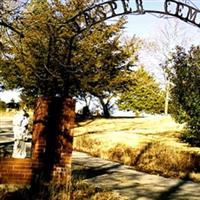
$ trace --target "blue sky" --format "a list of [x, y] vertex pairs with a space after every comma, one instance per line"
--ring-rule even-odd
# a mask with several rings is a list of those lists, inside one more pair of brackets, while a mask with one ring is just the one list
[[[164, 29], [164, 26], [172, 30], [168, 30], [169, 32], [174, 30], [173, 29], [173, 24], [178, 23], [180, 28], [180, 34], [179, 43], [175, 43], [178, 41], [174, 41], [174, 47], [177, 45], [181, 45], [181, 40], [184, 40], [184, 37], [187, 41], [187, 47], [189, 47], [194, 44], [195, 45], [199, 45], [200, 43], [200, 28], [194, 26], [185, 22], [181, 21], [180, 19], [174, 18], [165, 19], [161, 18], [158, 18], [154, 16], [149, 14], [144, 14], [146, 15], [136, 16], [128, 16], [128, 23], [126, 27], [125, 31], [128, 36], [132, 36], [135, 35], [147, 41], [151, 41], [152, 40], [156, 41], [156, 37], [159, 40], [160, 29]], [[160, 60], [156, 60], [151, 54], [143, 54], [145, 55], [141, 55], [141, 63], [145, 65], [145, 68], [153, 74], [156, 78], [158, 82], [160, 82], [161, 86], [164, 87], [164, 81], [161, 70], [159, 68]], [[171, 23], [172, 27], [169, 27]]]
[[[146, 15], [127, 15], [128, 21], [125, 31], [126, 35], [131, 36], [135, 35], [144, 39], [149, 40], [152, 38], [155, 38], [158, 33], [159, 35], [159, 28], [164, 26], [165, 24], [173, 22], [175, 18], [166, 19], [160, 18], [157, 17], [149, 14], [144, 14]], [[191, 25], [181, 21], [182, 20], [178, 20], [182, 29], [184, 32], [185, 37], [192, 38], [189, 42], [189, 45], [196, 44], [196, 45], [200, 43], [200, 28]], [[164, 0], [143, 0], [143, 4], [145, 9], [162, 10], [163, 10]], [[9, 101], [13, 98], [17, 100], [19, 99], [17, 95], [18, 94], [15, 90], [15, 92], [8, 92], [4, 93], [0, 92], [0, 99], [4, 100], [5, 101]], [[159, 76], [159, 69], [153, 66], [148, 66], [149, 62], [148, 57], [147, 59], [143, 61], [146, 66], [146, 68], [150, 68], [151, 72]], [[200, 0], [194, 0], [190, 2], [193, 2], [199, 9], [200, 7]], [[155, 60], [151, 59], [154, 64], [158, 64]], [[130, 0], [130, 2], [134, 3], [134, 0]], [[113, 19], [109, 21], [116, 20], [114, 19]]]
[[200, 28], [196, 27], [195, 26], [182, 21], [179, 19], [173, 17], [173, 18], [166, 19], [162, 18], [159, 18], [150, 14], [146, 14], [144, 15], [140, 15], [136, 16], [132, 15], [127, 16], [128, 18], [128, 22], [126, 26], [126, 31], [128, 35], [132, 35], [136, 34], [137, 36], [144, 37], [148, 37], [152, 36], [155, 32], [157, 28], [163, 24], [165, 24], [167, 20], [172, 21], [176, 20], [179, 21], [182, 26], [186, 29], [188, 29], [188, 34], [190, 35], [199, 34], [200, 36]]
[[[127, 30], [128, 34], [135, 34], [139, 36], [146, 37], [148, 37], [155, 33], [157, 25], [163, 24], [166, 23], [166, 19], [162, 18], [159, 18], [158, 15], [148, 14], [144, 14], [146, 15], [128, 15], [128, 19]], [[143, 0], [143, 5], [145, 10], [155, 10], [164, 11], [164, 4], [165, 0]], [[182, 25], [186, 28], [189, 29], [190, 34], [200, 34], [200, 29], [180, 20], [179, 20]], [[193, 0], [191, 1], [187, 1], [190, 6], [196, 7], [200, 9], [200, 1], [198, 0]], [[178, 19], [173, 17], [172, 17], [168, 19], [171, 20]], [[132, 1], [134, 0], [130, 0], [130, 2]], [[181, 1], [184, 2], [184, 0]]]
[[[177, 18], [173, 17], [169, 17], [165, 16], [165, 18], [161, 18], [157, 15], [151, 14], [145, 14], [143, 15], [128, 15], [127, 18], [128, 22], [125, 30], [126, 35], [131, 36], [135, 35], [147, 41], [156, 41], [156, 39], [159, 44], [159, 40], [163, 38], [160, 35], [160, 31], [165, 29], [167, 27], [167, 31], [173, 33], [173, 31], [175, 24], [178, 24], [178, 36], [179, 38], [175, 41], [174, 39], [173, 48], [177, 45], [182, 45], [188, 48], [192, 45], [200, 45], [200, 28], [185, 22]], [[164, 80], [162, 75], [162, 71], [159, 66], [160, 60], [153, 57], [151, 53], [146, 53], [142, 52], [141, 57], [141, 63], [145, 65], [145, 68], [153, 74], [156, 78], [158, 82], [160, 82], [161, 86], [164, 87]], [[158, 10], [163, 11], [164, 7], [164, 0], [143, 0], [144, 10]], [[198, 7], [200, 9], [200, 0], [192, 0], [189, 4], [194, 7]], [[185, 40], [185, 45], [181, 42]]]

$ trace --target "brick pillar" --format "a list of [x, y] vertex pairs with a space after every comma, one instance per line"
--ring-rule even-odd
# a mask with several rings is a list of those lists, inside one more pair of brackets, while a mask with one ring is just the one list
[[52, 177], [54, 182], [59, 182], [57, 183], [63, 182], [65, 185], [65, 182], [70, 182], [71, 176], [71, 160], [72, 152], [73, 146], [72, 148], [73, 140], [73, 133], [75, 114], [75, 101], [71, 99], [64, 99], [62, 103], [61, 115], [60, 116], [59, 121], [59, 125], [58, 129], [59, 129], [58, 133], [56, 137], [56, 147], [55, 152], [57, 160], [54, 160]]
[[36, 161], [44, 162], [44, 158], [46, 149], [47, 131], [48, 122], [49, 108], [49, 100], [46, 98], [40, 97], [42, 98], [38, 98], [34, 113], [33, 124], [32, 144], [32, 159]]
[[[33, 175], [38, 176], [38, 174], [45, 178], [49, 182], [53, 181], [55, 183], [62, 184], [66, 185], [70, 180], [71, 176], [71, 160], [73, 137], [73, 131], [75, 115], [75, 101], [70, 98], [64, 98], [55, 97], [50, 99], [44, 98], [39, 98], [37, 104], [35, 111], [33, 124], [33, 142], [32, 149], [33, 166], [35, 162], [36, 164], [34, 169]], [[40, 166], [40, 168], [37, 167]]]

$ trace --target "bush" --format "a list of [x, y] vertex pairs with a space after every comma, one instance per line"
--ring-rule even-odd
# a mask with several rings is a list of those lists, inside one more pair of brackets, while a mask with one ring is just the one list
[[5, 102], [0, 100], [0, 111], [5, 111], [6, 109], [6, 103]]
[[169, 71], [169, 78], [173, 86], [171, 92], [171, 96], [172, 102], [174, 109], [173, 116], [174, 114], [176, 120], [180, 122], [186, 122], [187, 126], [187, 131], [185, 134], [185, 140], [193, 145], [200, 146], [200, 83], [200, 47], [192, 47], [187, 53], [182, 47], [177, 47], [176, 52], [172, 55], [172, 59], [169, 60], [167, 65], [171, 67]]

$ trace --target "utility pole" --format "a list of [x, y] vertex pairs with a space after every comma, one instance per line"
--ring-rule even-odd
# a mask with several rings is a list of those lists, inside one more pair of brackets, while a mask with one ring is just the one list
[[170, 84], [169, 80], [167, 80], [166, 85], [165, 101], [165, 105], [164, 112], [165, 115], [168, 115], [169, 101], [170, 88]]

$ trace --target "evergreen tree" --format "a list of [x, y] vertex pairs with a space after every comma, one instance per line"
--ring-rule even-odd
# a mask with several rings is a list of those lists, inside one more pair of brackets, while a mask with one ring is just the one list
[[[95, 31], [89, 36], [84, 40], [82, 41], [80, 49], [83, 54], [81, 60], [75, 63], [80, 63], [80, 67], [83, 71], [84, 76], [81, 80], [81, 87], [83, 91], [88, 92], [94, 96], [98, 98], [103, 110], [104, 116], [109, 118], [110, 114], [110, 109], [112, 106], [111, 101], [112, 97], [116, 96], [119, 90], [123, 89], [124, 85], [126, 85], [125, 75], [129, 70], [135, 63], [137, 59], [137, 51], [139, 47], [137, 38], [132, 38], [131, 40], [127, 40], [123, 45], [121, 41], [122, 29], [125, 21], [122, 17], [117, 23], [111, 26], [107, 26], [105, 23], [99, 24], [101, 25], [95, 27]], [[87, 52], [84, 47], [88, 45]], [[93, 43], [90, 45], [88, 44]]]
[[23, 30], [24, 38], [17, 37], [16, 34], [6, 35], [4, 40], [8, 43], [8, 48], [4, 54], [3, 58], [0, 62], [1, 75], [4, 79], [4, 83], [8, 89], [21, 88], [23, 99], [27, 99], [30, 103], [36, 97], [40, 95], [48, 97], [54, 96], [58, 94], [62, 96], [79, 96], [84, 92], [88, 92], [99, 98], [106, 112], [108, 113], [103, 103], [105, 98], [109, 98], [116, 88], [120, 86], [119, 81], [120, 73], [132, 65], [136, 60], [134, 56], [136, 51], [133, 40], [128, 46], [133, 45], [131, 53], [127, 51], [128, 44], [122, 46], [121, 39], [122, 29], [126, 21], [122, 18], [116, 23], [108, 25], [104, 22], [91, 28], [78, 36], [74, 37], [74, 33], [70, 25], [65, 22], [79, 11], [89, 5], [89, 1], [66, 1], [64, 5], [60, 0], [50, 4], [49, 1], [43, 1], [33, 0], [27, 7], [22, 16], [20, 28]]
[[188, 52], [182, 47], [177, 47], [175, 53], [173, 53], [172, 58], [168, 60], [167, 64], [171, 67], [169, 71], [169, 75], [170, 81], [174, 84], [171, 92], [171, 97], [173, 108], [173, 114], [175, 118], [178, 122], [186, 122], [188, 130], [184, 136], [187, 141], [194, 145], [200, 145], [200, 83], [200, 48], [192, 46]]
[[164, 99], [164, 95], [160, 88], [158, 83], [156, 83], [155, 79], [146, 71], [145, 71], [144, 67], [141, 67], [135, 71], [131, 72], [128, 76], [130, 80], [130, 82], [127, 87], [127, 89], [119, 94], [119, 98], [117, 102], [117, 104], [120, 110], [130, 110], [135, 112], [139, 112], [139, 113], [143, 111], [149, 113], [162, 113], [163, 111]]
[[6, 109], [6, 103], [0, 99], [0, 111], [5, 111]]

